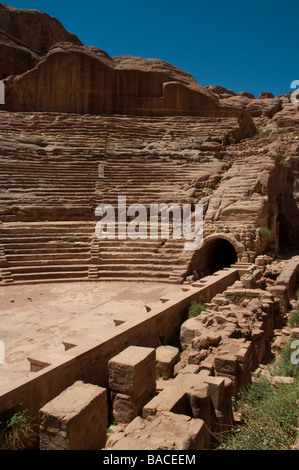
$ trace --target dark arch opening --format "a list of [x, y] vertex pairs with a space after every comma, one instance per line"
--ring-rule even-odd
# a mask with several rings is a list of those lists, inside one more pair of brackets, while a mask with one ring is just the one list
[[287, 249], [289, 246], [289, 236], [288, 238], [289, 226], [288, 221], [285, 215], [279, 212], [278, 216], [277, 221], [279, 224], [279, 248], [283, 250]]
[[238, 260], [237, 254], [235, 249], [231, 243], [224, 239], [221, 238], [212, 240], [204, 245], [193, 257], [190, 267], [190, 274], [193, 274], [195, 270], [199, 277], [201, 277], [212, 274], [217, 271], [229, 266], [237, 262]]

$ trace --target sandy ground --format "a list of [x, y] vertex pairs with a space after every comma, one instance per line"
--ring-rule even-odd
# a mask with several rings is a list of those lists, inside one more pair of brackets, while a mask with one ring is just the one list
[[26, 357], [36, 350], [49, 350], [55, 352], [64, 352], [64, 347], [61, 340], [70, 335], [94, 332], [104, 326], [114, 326], [114, 319], [136, 316], [141, 317], [146, 311], [145, 305], [160, 303], [160, 298], [181, 288], [177, 285], [149, 283], [103, 282], [99, 283], [87, 282], [64, 283], [6, 286], [0, 287], [0, 341], [4, 342], [5, 352], [5, 364], [0, 364], [0, 384], [29, 374], [30, 365]]

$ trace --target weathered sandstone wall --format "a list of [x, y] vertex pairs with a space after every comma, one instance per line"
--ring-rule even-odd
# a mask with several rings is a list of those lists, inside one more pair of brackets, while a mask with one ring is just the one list
[[245, 136], [253, 136], [256, 130], [251, 117], [241, 107], [220, 105], [217, 99], [191, 77], [170, 65], [160, 61], [139, 61], [133, 58], [129, 61], [114, 60], [100, 49], [90, 47], [78, 46], [68, 43], [61, 43], [52, 47], [46, 56], [39, 62], [35, 68], [20, 76], [13, 76], [5, 80], [6, 94], [6, 104], [2, 107], [11, 111], [36, 111], [59, 112], [86, 114], [116, 114], [158, 116], [169, 116], [174, 115], [212, 117], [237, 117], [246, 128]]

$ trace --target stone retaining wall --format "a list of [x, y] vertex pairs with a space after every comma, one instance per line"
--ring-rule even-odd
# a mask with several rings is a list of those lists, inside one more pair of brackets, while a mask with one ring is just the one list
[[[120, 423], [131, 423], [123, 429], [109, 436], [105, 448], [114, 450], [133, 449], [137, 438], [139, 449], [208, 449], [229, 430], [233, 422], [232, 407], [232, 398], [251, 382], [251, 373], [264, 357], [266, 345], [270, 340], [279, 315], [279, 298], [274, 298], [270, 290], [273, 285], [279, 285], [281, 278], [290, 295], [296, 281], [299, 265], [297, 259], [286, 262], [274, 282], [265, 274], [267, 266], [241, 265], [220, 271], [189, 286], [185, 284], [172, 299], [161, 299], [163, 306], [152, 310], [148, 305], [148, 318], [140, 322], [124, 321], [112, 331], [103, 332], [103, 339], [90, 338], [65, 339], [65, 354], [43, 362], [42, 358], [31, 358], [41, 369], [12, 388], [4, 387], [0, 390], [0, 410], [11, 408], [21, 403], [34, 415], [46, 416], [48, 408], [53, 411], [48, 402], [59, 402], [64, 390], [71, 389], [77, 380], [107, 389], [111, 411]], [[162, 343], [166, 345], [181, 328], [182, 352], [172, 372], [173, 378], [165, 382], [159, 391], [155, 375], [160, 369], [155, 350]], [[62, 446], [72, 448], [71, 439], [76, 443], [77, 431], [74, 427], [69, 436], [58, 415], [57, 428], [54, 439], [64, 439]], [[198, 317], [183, 322], [188, 307], [193, 300], [206, 304], [207, 310]], [[48, 442], [47, 418], [42, 420], [41, 435]], [[171, 428], [174, 434], [169, 442], [167, 430]], [[43, 449], [55, 445], [51, 443], [42, 444]], [[102, 411], [106, 415], [110, 412], [103, 404]], [[81, 420], [80, 406], [75, 419]], [[103, 437], [103, 428], [99, 432]]]
[[13, 408], [21, 403], [31, 414], [36, 415], [44, 405], [78, 380], [104, 387], [108, 387], [108, 361], [130, 345], [153, 347], [168, 343], [178, 332], [189, 305], [195, 300], [202, 303], [210, 301], [216, 294], [223, 291], [237, 279], [239, 275], [237, 267], [220, 271], [206, 278], [195, 287], [189, 286], [178, 287], [178, 293], [171, 298], [162, 300], [160, 308], [148, 309], [147, 318], [140, 320], [125, 322], [112, 329], [103, 329], [101, 338], [88, 337], [66, 338], [66, 349], [65, 353], [51, 357], [43, 350], [29, 361], [38, 365], [40, 370], [12, 384], [0, 386], [0, 410]]

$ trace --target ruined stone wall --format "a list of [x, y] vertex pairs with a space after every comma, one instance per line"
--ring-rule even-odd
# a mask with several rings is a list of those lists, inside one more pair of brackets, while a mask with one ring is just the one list
[[[199, 316], [190, 318], [181, 325], [181, 355], [178, 348], [166, 346], [156, 348], [129, 346], [108, 361], [109, 373], [110, 413], [117, 423], [109, 428], [104, 450], [189, 450], [210, 449], [222, 442], [234, 423], [233, 408], [233, 398], [251, 383], [252, 374], [258, 368], [266, 353], [268, 345], [273, 339], [273, 334], [285, 314], [280, 307], [280, 298], [291, 299], [297, 280], [299, 264], [298, 257], [285, 262], [271, 264], [271, 259], [266, 256], [258, 256], [256, 263], [240, 270], [241, 277], [223, 292], [216, 295]], [[61, 417], [64, 393], [72, 395], [72, 386], [42, 409], [41, 442], [45, 449], [61, 445], [61, 430], [63, 423]], [[77, 445], [79, 432], [69, 426], [67, 448], [72, 449], [71, 440]], [[157, 377], [163, 363], [171, 368], [163, 381]], [[48, 410], [58, 424], [54, 430], [44, 417]], [[101, 442], [106, 441], [102, 424], [96, 428]], [[107, 409], [103, 406], [97, 413], [102, 413], [104, 423], [107, 418]], [[88, 427], [90, 421], [88, 414], [85, 418]], [[76, 420], [83, 413], [78, 409]], [[90, 440], [85, 446], [92, 445], [94, 441]], [[103, 389], [96, 392], [103, 394]], [[220, 271], [216, 276], [222, 276]]]

